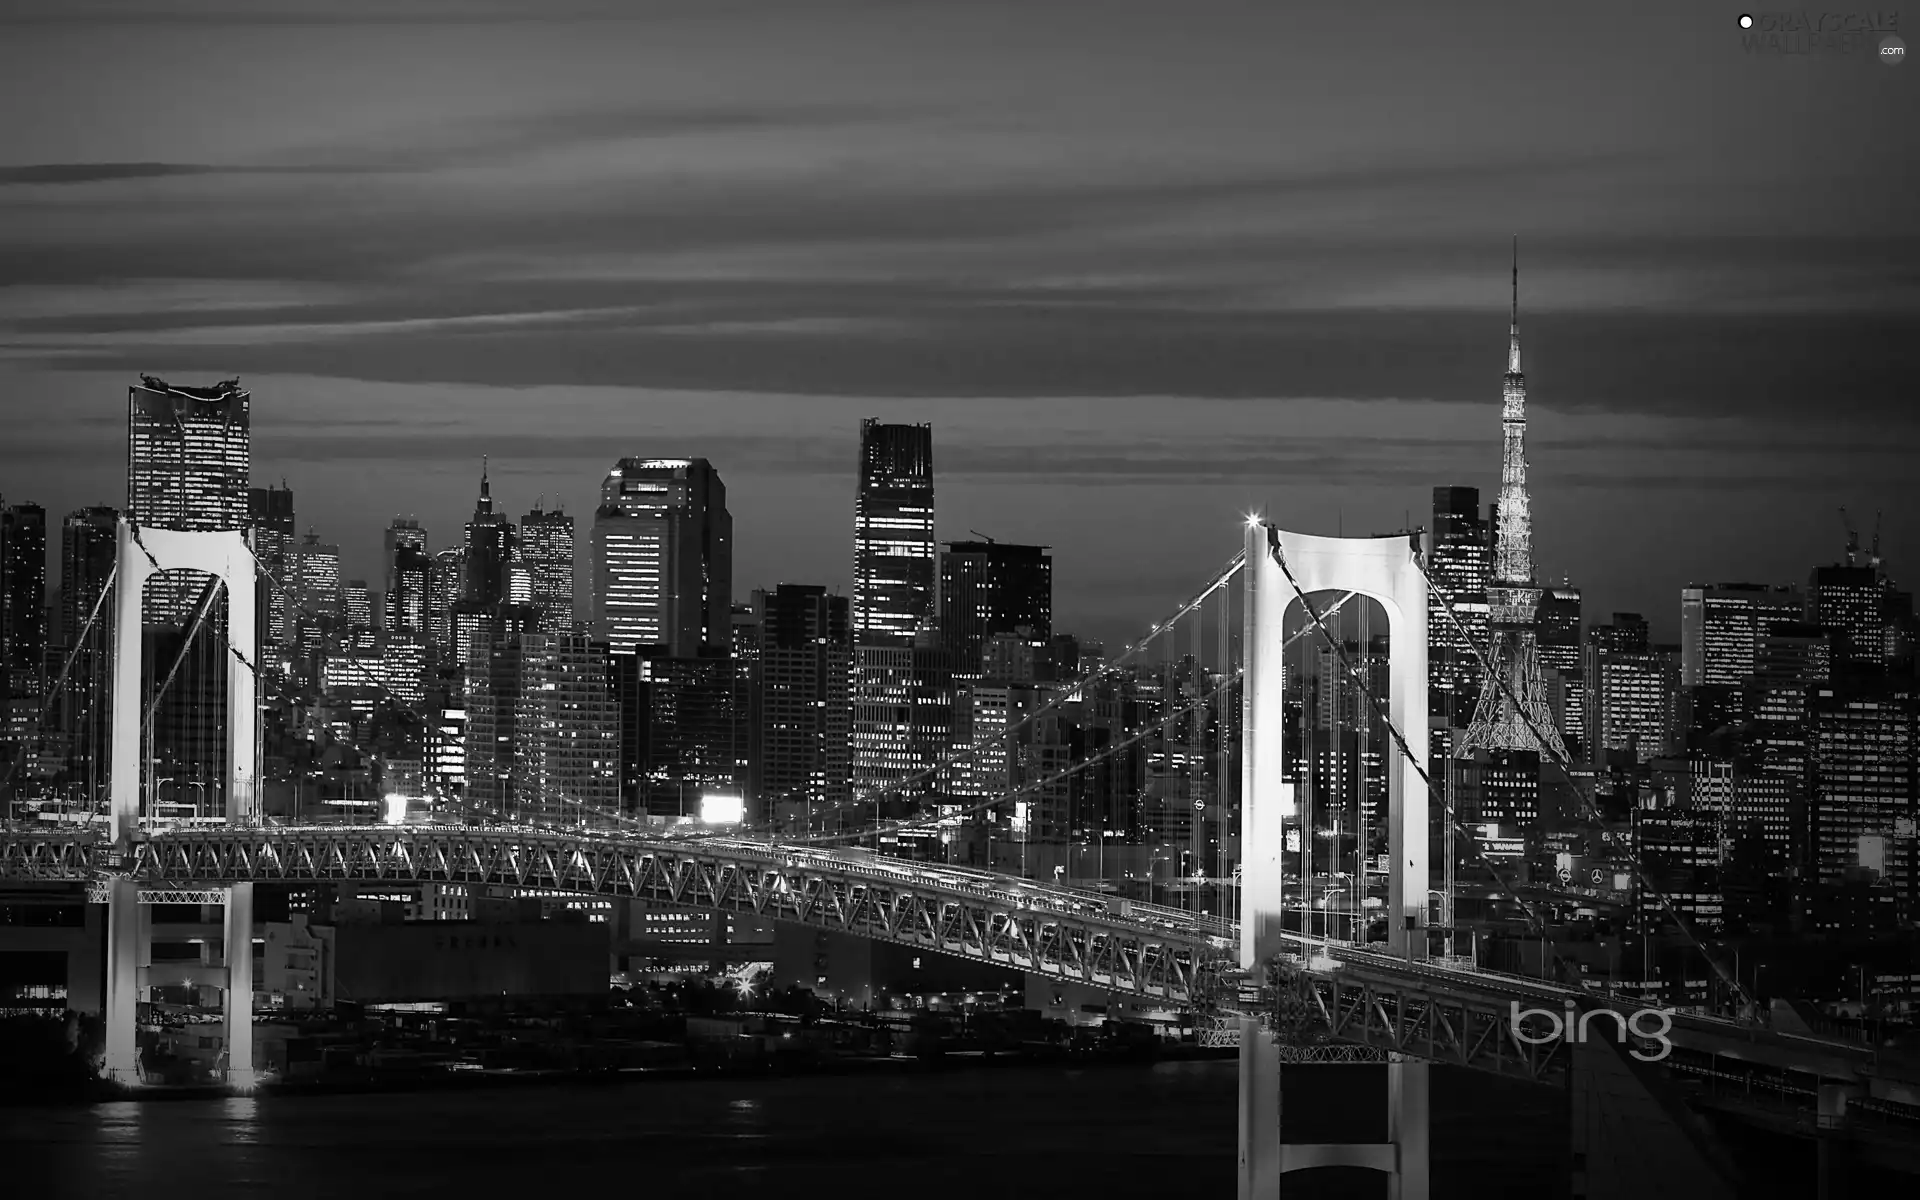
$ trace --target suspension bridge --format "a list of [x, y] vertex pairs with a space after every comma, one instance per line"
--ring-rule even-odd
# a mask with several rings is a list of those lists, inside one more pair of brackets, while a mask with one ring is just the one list
[[[1744, 1081], [1748, 1095], [1812, 1102], [1832, 1125], [1850, 1111], [1902, 1125], [1920, 1117], [1920, 1072], [1905, 1073], [1870, 1048], [1767, 1028], [1749, 1002], [1729, 1017], [1673, 1011], [1657, 1040], [1628, 1020], [1640, 1006], [1589, 985], [1575, 965], [1556, 960], [1543, 977], [1499, 973], [1452, 952], [1450, 895], [1431, 889], [1430, 822], [1480, 847], [1430, 773], [1427, 716], [1429, 607], [1466, 634], [1429, 572], [1417, 531], [1361, 539], [1302, 536], [1250, 517], [1242, 552], [1135, 645], [1058, 688], [1019, 723], [1094, 700], [1126, 670], [1162, 656], [1154, 705], [1097, 750], [1053, 771], [1019, 771], [1006, 728], [853, 802], [828, 831], [663, 830], [579, 805], [568, 820], [537, 823], [442, 802], [435, 813], [395, 825], [282, 820], [260, 811], [256, 693], [261, 673], [253, 610], [256, 573], [289, 598], [239, 533], [185, 533], [120, 526], [116, 575], [92, 609], [88, 629], [111, 604], [110, 766], [103, 817], [77, 826], [12, 820], [0, 833], [0, 878], [79, 884], [108, 908], [107, 1071], [123, 1081], [138, 1078], [133, 1024], [142, 987], [142, 904], [224, 903], [229, 1079], [251, 1081], [252, 888], [283, 883], [448, 884], [617, 897], [742, 914], [890, 942], [1202, 1011], [1215, 1043], [1240, 1046], [1242, 1197], [1275, 1197], [1291, 1171], [1352, 1165], [1383, 1171], [1406, 1200], [1427, 1195], [1427, 1069], [1434, 1061], [1559, 1085], [1571, 1093], [1577, 1177], [1598, 1196], [1603, 1163], [1628, 1172], [1636, 1150], [1664, 1139], [1692, 1163], [1691, 1194], [1732, 1194], [1734, 1173], [1672, 1095], [1676, 1078]], [[226, 663], [226, 773], [218, 825], [156, 813], [143, 750], [160, 697], [137, 654], [147, 580], [172, 570], [198, 571], [225, 587], [225, 626], [208, 637]], [[1185, 905], [1157, 905], [1095, 887], [1053, 849], [1020, 841], [1026, 874], [869, 852], [1026, 806], [1025, 829], [1108, 830], [1113, 816], [1074, 813], [1072, 780], [1140, 746], [1156, 779], [1144, 821], [1162, 846], [1179, 845], [1203, 883], [1183, 890]], [[1279, 1074], [1288, 1063], [1387, 1061], [1389, 1140], [1381, 1145], [1293, 1145], [1280, 1138]], [[1515, 1017], [1522, 1008], [1545, 1013], [1616, 1014], [1620, 1039], [1540, 1038]], [[985, 795], [937, 791], [953, 764], [999, 752], [1000, 784]], [[1349, 776], [1315, 769], [1317, 731], [1338, 747], [1345, 722], [1361, 735]], [[1740, 999], [1745, 991], [1645, 876], [1638, 881]], [[1497, 861], [1477, 851], [1547, 944], [1546, 920]], [[888, 799], [927, 792], [916, 813], [881, 819]], [[1662, 1119], [1623, 1133], [1625, 1098]], [[1305, 1022], [1282, 1020], [1288, 996], [1304, 1005]], [[1563, 750], [1552, 766], [1579, 792]], [[1381, 613], [1385, 639], [1371, 637], [1369, 611]], [[1203, 668], [1210, 617], [1216, 659]], [[210, 584], [189, 625], [200, 630]]]

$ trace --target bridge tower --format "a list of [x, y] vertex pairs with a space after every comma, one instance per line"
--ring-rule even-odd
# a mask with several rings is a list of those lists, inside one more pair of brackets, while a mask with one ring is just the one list
[[[111, 839], [128, 871], [138, 863], [143, 776], [142, 647], [142, 603], [148, 579], [166, 570], [195, 570], [213, 576], [227, 590], [225, 639], [232, 652], [227, 674], [227, 742], [226, 820], [232, 824], [251, 824], [256, 814], [258, 767], [255, 665], [258, 661], [254, 557], [241, 531], [179, 531], [137, 526], [123, 518], [118, 523], [112, 678], [109, 807]], [[139, 1079], [136, 1019], [151, 928], [138, 909], [144, 898], [164, 899], [164, 894], [143, 895], [130, 875], [107, 881], [108, 949], [105, 995], [105, 1067], [108, 1078], [130, 1083]], [[229, 1082], [245, 1086], [252, 1083], [252, 884], [227, 889], [225, 899], [225, 1008]]]
[[[1285, 825], [1297, 816], [1285, 759], [1283, 688], [1284, 614], [1305, 595], [1329, 591], [1352, 592], [1379, 601], [1388, 618], [1390, 643], [1389, 717], [1407, 743], [1388, 779], [1388, 946], [1410, 962], [1427, 958], [1429, 796], [1419, 770], [1427, 755], [1427, 586], [1412, 534], [1373, 538], [1332, 538], [1289, 533], [1256, 519], [1248, 522], [1245, 557], [1245, 652], [1243, 692], [1242, 900], [1239, 957], [1241, 970], [1258, 973], [1283, 949]], [[1428, 1063], [1402, 1059], [1389, 1063], [1389, 1142], [1381, 1146], [1281, 1144], [1280, 1049], [1256, 1018], [1244, 1017], [1240, 1037], [1240, 1200], [1279, 1200], [1284, 1173], [1313, 1167], [1339, 1165], [1368, 1167], [1388, 1173], [1396, 1200], [1426, 1200], [1428, 1193]]]

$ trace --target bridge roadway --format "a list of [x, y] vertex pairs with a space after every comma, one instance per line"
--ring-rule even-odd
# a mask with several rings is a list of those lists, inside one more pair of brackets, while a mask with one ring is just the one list
[[[866, 937], [1179, 1005], [1205, 1006], [1224, 997], [1237, 976], [1238, 926], [1229, 920], [966, 868], [892, 858], [857, 849], [827, 849], [724, 837], [644, 837], [621, 831], [564, 832], [511, 825], [352, 825], [172, 826], [146, 830], [127, 852], [115, 849], [103, 831], [16, 824], [0, 827], [0, 878], [94, 883], [121, 874], [142, 885], [149, 898], [236, 883], [440, 883], [528, 888], [732, 912]], [[1554, 982], [1490, 972], [1456, 960], [1408, 961], [1372, 948], [1284, 933], [1334, 1040], [1545, 1081], [1565, 1069], [1564, 1046], [1528, 1046], [1511, 1029], [1511, 1005], [1561, 1012], [1568, 1000], [1630, 1016], [1638, 1006]], [[1920, 1072], [1883, 1061], [1871, 1048], [1694, 1014], [1672, 1014], [1670, 1066], [1693, 1071], [1748, 1069], [1853, 1085], [1860, 1097], [1897, 1112], [1920, 1105]], [[1613, 1022], [1601, 1021], [1594, 1036], [1611, 1036]]]
[[114, 847], [103, 831], [51, 831], [13, 826], [0, 831], [0, 878], [94, 883], [116, 875], [131, 878], [147, 892], [211, 888], [234, 883], [448, 883], [642, 899], [670, 905], [728, 911], [885, 941], [1178, 1005], [1190, 1004], [1212, 993], [1217, 973], [1230, 967], [1232, 926], [1223, 920], [960, 868], [893, 859], [858, 850], [830, 850], [724, 838], [650, 838], [610, 832], [564, 832], [517, 826], [331, 825], [165, 827], [145, 832], [125, 850]]

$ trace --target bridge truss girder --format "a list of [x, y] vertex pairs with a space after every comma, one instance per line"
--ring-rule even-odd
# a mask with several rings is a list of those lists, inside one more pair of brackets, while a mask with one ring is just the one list
[[1442, 995], [1428, 989], [1376, 985], [1373, 981], [1345, 979], [1338, 974], [1309, 978], [1312, 995], [1329, 1035], [1338, 1042], [1507, 1076], [1530, 1082], [1564, 1084], [1570, 1062], [1566, 1044], [1558, 1039], [1543, 1045], [1529, 1045], [1514, 1034], [1508, 1000], [1469, 994]]
[[838, 869], [773, 853], [763, 857], [741, 850], [543, 834], [365, 827], [348, 829], [225, 829], [168, 831], [138, 843], [117, 863], [106, 843], [76, 838], [5, 839], [0, 875], [89, 882], [110, 871], [151, 887], [207, 887], [227, 883], [432, 883], [536, 889], [548, 892], [638, 899], [802, 925], [1184, 1005], [1211, 993], [1213, 971], [1227, 966], [1202, 937], [1153, 932], [1139, 924], [1062, 906], [1028, 907], [1013, 898], [969, 889], [948, 891], [853, 865]]

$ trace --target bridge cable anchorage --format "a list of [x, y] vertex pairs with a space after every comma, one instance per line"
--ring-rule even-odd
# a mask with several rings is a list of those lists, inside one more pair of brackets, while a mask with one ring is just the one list
[[[876, 832], [887, 833], [907, 832], [936, 827], [943, 822], [984, 812], [1046, 788], [1081, 771], [1104, 762], [1107, 758], [1162, 730], [1166, 724], [1202, 710], [1237, 685], [1244, 674], [1244, 667], [1227, 673], [1225, 679], [1211, 691], [1197, 698], [1178, 711], [1151, 719], [1122, 739], [1110, 744], [1097, 753], [1045, 777], [953, 813], [869, 829], [822, 834], [799, 840], [809, 844], [862, 839]], [[1330, 616], [1358, 595], [1348, 591], [1325, 614]], [[1298, 631], [1282, 645], [1282, 651], [1307, 635], [1308, 629]]]
[[[1487, 650], [1472, 639], [1452, 607], [1449, 598], [1434, 583], [1421, 556], [1415, 555], [1415, 563], [1427, 583], [1430, 594], [1439, 596], [1443, 608], [1459, 637], [1473, 651], [1486, 676], [1496, 679], [1506, 697], [1543, 750], [1542, 757], [1552, 762], [1594, 823], [1605, 829], [1608, 824], [1592, 796], [1575, 779], [1570, 761], [1563, 748], [1548, 753], [1545, 748], [1559, 744], [1542, 737], [1532, 718], [1513, 696], [1509, 682], [1500, 674], [1492, 671]], [[1644, 870], [1637, 849], [1632, 859], [1632, 874], [1644, 893], [1650, 893], [1684, 936], [1714, 970], [1722, 983], [1731, 987], [1741, 1011], [1753, 1011], [1753, 999], [1719, 957], [1713, 954], [1688, 922], [1679, 913], [1666, 893], [1653, 883]]]
[[[32, 723], [30, 732], [21, 739], [18, 752], [0, 775], [0, 797], [7, 795], [7, 786], [26, 759], [29, 742], [38, 739], [46, 719], [54, 705], [65, 691], [68, 677], [98, 620], [101, 609], [117, 583], [118, 567], [117, 563], [110, 570], [88, 617], [74, 643], [69, 649], [58, 676]], [[0, 819], [4, 819], [11, 814], [0, 813]]]
[[[1278, 528], [1268, 526], [1269, 553], [1288, 581], [1312, 623], [1333, 650], [1337, 659], [1371, 709], [1426, 787], [1430, 798], [1439, 799], [1447, 823], [1465, 832], [1465, 828], [1455, 813], [1450, 798], [1435, 786], [1427, 769], [1411, 751], [1404, 737], [1379, 699], [1367, 685], [1365, 678], [1351, 662], [1340, 639], [1334, 638], [1324, 625], [1324, 616], [1315, 607], [1290, 570], [1279, 542]], [[1546, 925], [1531, 904], [1519, 899], [1519, 889], [1509, 882], [1506, 875], [1481, 846], [1480, 840], [1470, 838], [1469, 843], [1495, 878], [1520, 904], [1535, 932], [1546, 941]], [[1556, 953], [1554, 957], [1557, 967], [1572, 967]], [[1578, 971], [1568, 971], [1570, 978], [1578, 981]], [[1450, 944], [1453, 931], [1449, 928], [1448, 935]]]
[[1012, 733], [1032, 723], [1067, 701], [1067, 697], [1093, 685], [1145, 650], [1156, 639], [1197, 608], [1216, 591], [1225, 586], [1244, 566], [1244, 551], [1235, 555], [1222, 570], [1215, 575], [1203, 589], [1181, 605], [1170, 618], [1152, 626], [1146, 635], [1127, 646], [1120, 655], [1061, 689], [1057, 697], [971, 747], [949, 751], [941, 762], [853, 798], [848, 802], [856, 806], [879, 800], [932, 778], [985, 750], [989, 750]]

